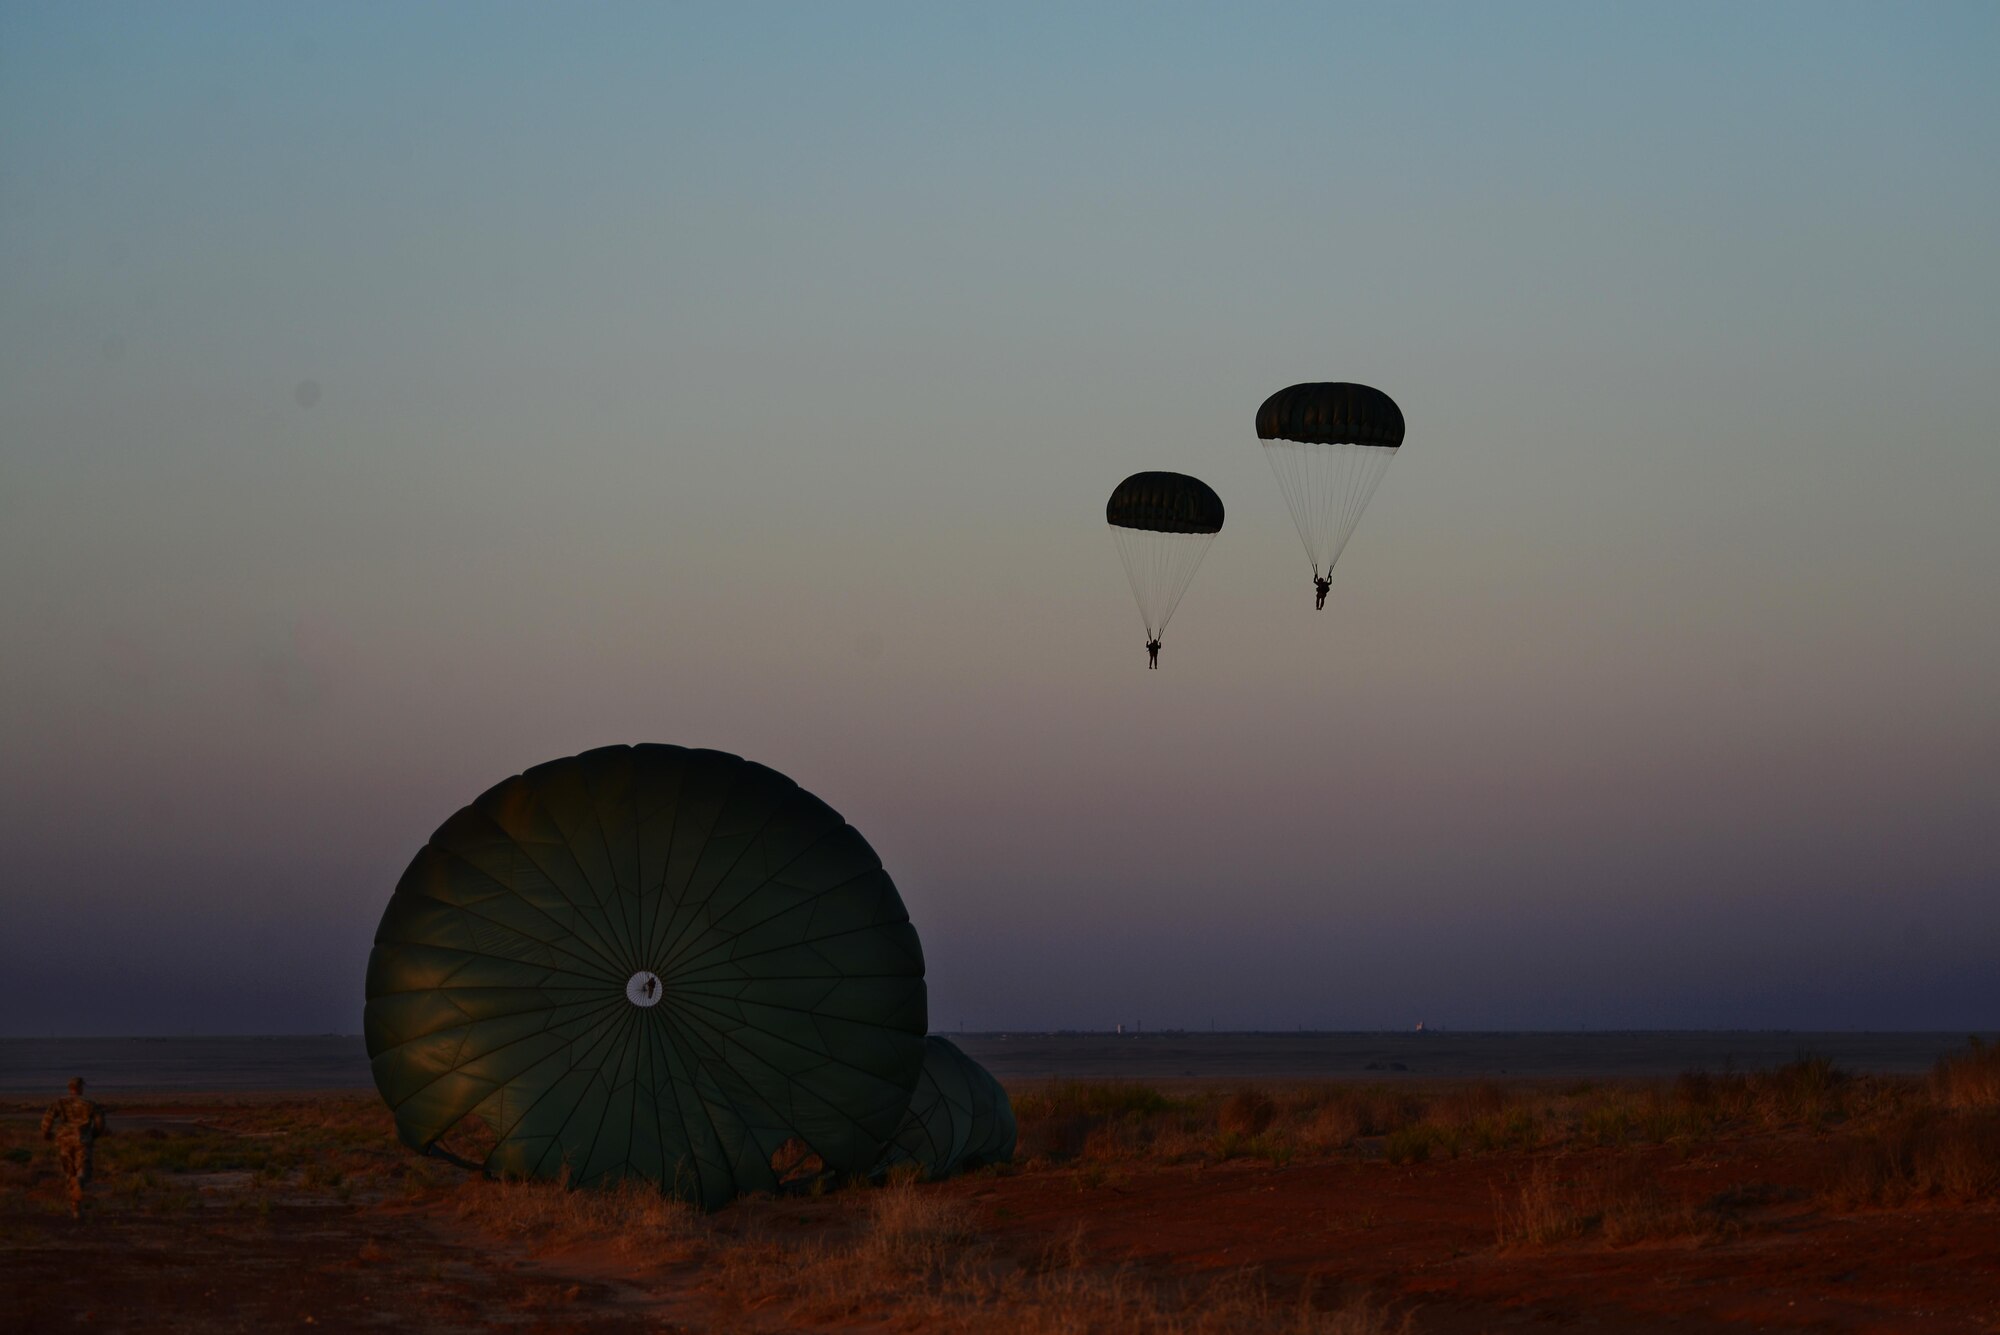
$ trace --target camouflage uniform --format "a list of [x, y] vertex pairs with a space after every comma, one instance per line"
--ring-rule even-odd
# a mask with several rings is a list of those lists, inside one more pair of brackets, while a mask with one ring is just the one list
[[43, 1138], [56, 1140], [62, 1169], [68, 1180], [68, 1192], [73, 1216], [81, 1218], [84, 1189], [92, 1174], [94, 1141], [107, 1132], [102, 1106], [78, 1093], [71, 1093], [53, 1104], [42, 1119], [41, 1128]]

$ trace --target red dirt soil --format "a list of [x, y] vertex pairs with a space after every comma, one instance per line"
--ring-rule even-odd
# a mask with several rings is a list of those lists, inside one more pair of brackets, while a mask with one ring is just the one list
[[1036, 1174], [944, 1186], [967, 1194], [983, 1209], [992, 1236], [1025, 1247], [1056, 1231], [1082, 1226], [1087, 1249], [1104, 1258], [1180, 1270], [1247, 1267], [1395, 1297], [1416, 1307], [1421, 1330], [1447, 1332], [1591, 1325], [1623, 1331], [1766, 1330], [1881, 1332], [2000, 1330], [2000, 1207], [1978, 1204], [1834, 1214], [1811, 1198], [1827, 1172], [1825, 1143], [1804, 1134], [1709, 1146], [1690, 1158], [1667, 1149], [1594, 1150], [1555, 1156], [1559, 1170], [1580, 1175], [1640, 1161], [1668, 1193], [1701, 1201], [1757, 1183], [1730, 1236], [1720, 1241], [1669, 1240], [1613, 1247], [1599, 1240], [1540, 1247], [1496, 1246], [1496, 1202], [1517, 1192], [1531, 1160], [1510, 1154], [1402, 1167], [1374, 1161], [1278, 1166], [1237, 1162], [1202, 1168], [1154, 1169], [1083, 1189], [1076, 1174]]
[[[1008, 1255], [1029, 1259], [1073, 1233], [1087, 1263], [1182, 1277], [1256, 1269], [1280, 1286], [1371, 1295], [1415, 1316], [1415, 1330], [1441, 1333], [1586, 1327], [1622, 1331], [1990, 1332], [2000, 1329], [2000, 1206], [1958, 1204], [1843, 1213], [1820, 1200], [1832, 1142], [1802, 1131], [1699, 1146], [1483, 1156], [1405, 1166], [1348, 1158], [1280, 1166], [1241, 1160], [1203, 1167], [1132, 1163], [980, 1174], [927, 1188], [967, 1204], [981, 1233]], [[38, 1162], [33, 1183], [0, 1196], [0, 1330], [259, 1331], [278, 1329], [576, 1332], [798, 1328], [781, 1312], [747, 1312], [706, 1287], [699, 1265], [496, 1240], [460, 1222], [442, 1198], [340, 1200], [298, 1191], [259, 1211], [244, 1207], [239, 1173], [188, 1178], [183, 1203], [165, 1211], [98, 1189], [85, 1224], [61, 1219], [58, 1183]], [[1710, 1237], [1609, 1245], [1600, 1238], [1542, 1246], [1498, 1246], [1495, 1219], [1539, 1161], [1560, 1176], [1638, 1167], [1674, 1199], [1728, 1202], [1728, 1226]], [[820, 1199], [744, 1201], [715, 1217], [717, 1247], [750, 1230], [802, 1238], [850, 1228], [867, 1193], [844, 1190]], [[848, 1329], [897, 1321], [889, 1294], [882, 1312], [843, 1323]], [[143, 1123], [146, 1109], [123, 1109], [125, 1131]], [[181, 1104], [157, 1111], [188, 1119], [201, 1109]]]

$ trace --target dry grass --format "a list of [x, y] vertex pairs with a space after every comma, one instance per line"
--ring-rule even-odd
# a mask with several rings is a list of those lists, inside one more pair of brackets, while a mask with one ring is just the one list
[[[311, 1099], [219, 1101], [204, 1104], [197, 1121], [170, 1105], [136, 1113], [115, 1101], [108, 1102], [109, 1135], [97, 1143], [91, 1200], [128, 1206], [153, 1215], [176, 1216], [204, 1203], [225, 1181], [241, 1185], [225, 1190], [223, 1203], [267, 1213], [272, 1194], [284, 1200], [304, 1196], [344, 1203], [373, 1194], [381, 1185], [423, 1175], [423, 1167], [394, 1141], [392, 1119], [373, 1097], [330, 1095]], [[0, 1182], [40, 1199], [58, 1189], [53, 1149], [39, 1139], [39, 1116], [46, 1103], [0, 1103]]]
[[1931, 1076], [1930, 1091], [1934, 1102], [1951, 1109], [2000, 1109], [2000, 1044], [1988, 1045], [1975, 1035], [1964, 1052], [1940, 1060]]
[[564, 1182], [502, 1182], [475, 1178], [462, 1182], [452, 1199], [457, 1218], [501, 1237], [533, 1240], [538, 1247], [553, 1248], [608, 1241], [623, 1252], [654, 1251], [666, 1244], [698, 1237], [703, 1231], [703, 1219], [694, 1207], [664, 1195], [652, 1184], [632, 1180], [601, 1189], [573, 1190]]
[[1256, 1271], [1193, 1277], [1164, 1276], [1091, 1263], [1080, 1228], [1065, 1233], [1030, 1258], [1009, 1257], [979, 1235], [969, 1211], [912, 1182], [883, 1187], [869, 1199], [864, 1225], [856, 1235], [787, 1242], [771, 1238], [736, 1243], [704, 1260], [709, 1292], [738, 1308], [779, 1311], [793, 1325], [879, 1323], [895, 1329], [952, 1332], [1005, 1330], [1033, 1335], [1135, 1335], [1142, 1331], [1190, 1335], [1408, 1335], [1412, 1318], [1362, 1297], [1345, 1301], [1303, 1289], [1281, 1290]]
[[1217, 1110], [1217, 1125], [1222, 1134], [1243, 1137], [1255, 1137], [1265, 1132], [1277, 1117], [1277, 1108], [1274, 1102], [1259, 1089], [1242, 1089], [1225, 1098]]
[[1572, 1183], [1560, 1178], [1548, 1160], [1537, 1161], [1511, 1198], [1496, 1195], [1496, 1239], [1500, 1245], [1548, 1246], [1581, 1237], [1594, 1225], [1595, 1219], [1581, 1209]]
[[929, 1192], [919, 1186], [914, 1175], [902, 1173], [868, 1196], [866, 1225], [857, 1254], [891, 1267], [936, 1273], [944, 1271], [976, 1236], [969, 1210], [956, 1199]]
[[1941, 1059], [1923, 1084], [1877, 1089], [1858, 1119], [1856, 1133], [1844, 1139], [1821, 1192], [1822, 1199], [1837, 1208], [1897, 1207], [1929, 1200], [1980, 1201], [2000, 1198], [2000, 1048], [1973, 1037], [1963, 1051]]
[[1896, 1206], [1926, 1199], [1968, 1201], [2000, 1198], [2000, 1113], [1985, 1110], [1970, 1112], [1919, 1108], [1848, 1144], [1830, 1172], [1822, 1194], [1829, 1203], [1841, 1208]]
[[[1066, 1082], [1023, 1092], [1016, 1099], [1022, 1162], [1043, 1165], [1140, 1161], [1168, 1163], [1213, 1162], [1244, 1157], [1280, 1162], [1349, 1153], [1407, 1164], [1478, 1154], [1641, 1144], [1696, 1143], [1727, 1135], [1804, 1128], [1823, 1132], [1857, 1120], [1880, 1119], [1925, 1098], [1924, 1089], [1913, 1081], [1848, 1076], [1820, 1057], [1806, 1055], [1774, 1070], [1752, 1073], [1688, 1073], [1671, 1082], [1576, 1083], [1567, 1087], [1482, 1081], [1451, 1085], [1396, 1086], [1325, 1083], [1211, 1089], [1172, 1094], [1140, 1084]], [[1983, 1066], [1961, 1061], [1933, 1082], [1964, 1099], [1986, 1098], [1984, 1080], [2000, 1081], [2000, 1061], [1982, 1052]]]
[[1496, 1239], [1501, 1247], [1543, 1248], [1599, 1236], [1612, 1246], [1675, 1240], [1715, 1241], [1736, 1231], [1740, 1208], [1758, 1198], [1731, 1195], [1700, 1202], [1675, 1196], [1644, 1165], [1616, 1161], [1565, 1171], [1559, 1160], [1540, 1159], [1511, 1193], [1495, 1193]]
[[[1030, 1255], [1011, 1254], [983, 1234], [975, 1206], [904, 1171], [873, 1187], [860, 1184], [810, 1208], [817, 1223], [800, 1228], [799, 1203], [780, 1197], [747, 1202], [710, 1220], [645, 1190], [567, 1191], [555, 1183], [468, 1181], [452, 1197], [457, 1218], [506, 1240], [531, 1240], [541, 1248], [616, 1239], [636, 1260], [694, 1262], [697, 1288], [722, 1313], [757, 1313], [762, 1326], [868, 1325], [888, 1329], [958, 1332], [1005, 1330], [1035, 1335], [1134, 1335], [1144, 1331], [1192, 1335], [1408, 1335], [1411, 1317], [1367, 1298], [1274, 1284], [1256, 1271], [1187, 1278], [1095, 1263], [1079, 1225]], [[631, 1238], [663, 1237], [679, 1247], [635, 1246]]]

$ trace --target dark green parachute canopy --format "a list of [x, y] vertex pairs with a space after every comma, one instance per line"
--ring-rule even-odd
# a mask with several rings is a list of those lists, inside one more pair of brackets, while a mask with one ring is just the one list
[[1116, 527], [1176, 534], [1215, 534], [1223, 526], [1224, 508], [1218, 494], [1203, 481], [1183, 474], [1157, 471], [1136, 473], [1118, 485], [1107, 502], [1106, 521]]
[[1343, 382], [1295, 384], [1270, 396], [1259, 408], [1256, 419], [1257, 436], [1265, 440], [1279, 439], [1312, 444], [1347, 444], [1399, 448], [1405, 435], [1405, 421], [1397, 404], [1387, 395], [1369, 386]]
[[1222, 501], [1211, 487], [1195, 478], [1173, 472], [1141, 472], [1121, 482], [1107, 501], [1106, 514], [1149, 638], [1159, 639], [1225, 517]]
[[1256, 430], [1311, 563], [1315, 581], [1329, 577], [1374, 491], [1403, 443], [1406, 428], [1401, 410], [1389, 396], [1369, 386], [1342, 382], [1296, 384], [1271, 395], [1257, 411]]
[[794, 1137], [838, 1173], [870, 1171], [905, 1113], [924, 1058], [926, 995], [921, 947], [895, 887], [866, 840], [827, 805], [775, 771], [721, 752], [646, 745], [609, 747], [541, 765], [497, 785], [446, 821], [417, 854], [392, 894], [368, 964], [365, 1035], [376, 1081], [405, 1144], [495, 1172], [599, 1184], [637, 1177], [713, 1209], [740, 1192], [775, 1188], [774, 1154], [797, 1155]]
[[883, 1172], [905, 1163], [915, 1165], [927, 1179], [940, 1179], [961, 1171], [1011, 1159], [1016, 1144], [1016, 1124], [1008, 1096], [992, 1075], [948, 1040], [935, 1035], [927, 1037], [923, 1065], [907, 1111], [876, 1171]]

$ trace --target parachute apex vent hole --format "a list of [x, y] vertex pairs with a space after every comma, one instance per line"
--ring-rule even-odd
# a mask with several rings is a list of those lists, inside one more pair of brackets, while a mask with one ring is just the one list
[[625, 994], [631, 1003], [642, 1008], [656, 1005], [663, 997], [664, 985], [658, 975], [650, 971], [642, 970], [633, 974], [626, 984]]

